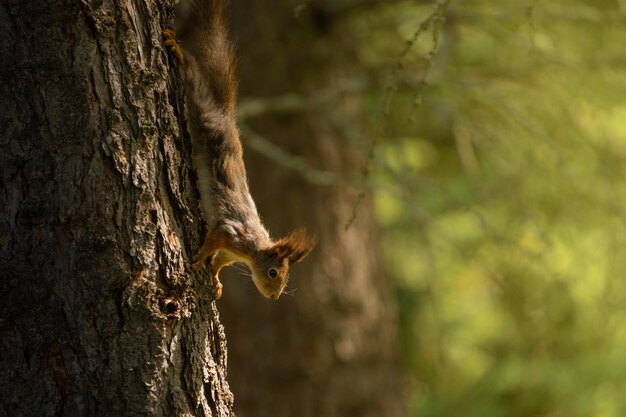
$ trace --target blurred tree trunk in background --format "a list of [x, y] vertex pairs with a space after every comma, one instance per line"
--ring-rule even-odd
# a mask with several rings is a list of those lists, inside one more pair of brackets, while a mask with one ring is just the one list
[[[360, 206], [357, 220], [347, 232], [344, 227], [351, 215], [356, 197], [356, 191], [342, 184], [326, 185], [314, 184], [288, 169], [280, 161], [261, 155], [249, 147], [255, 137], [243, 129], [243, 139], [252, 192], [261, 214], [274, 236], [282, 235], [294, 227], [303, 226], [318, 233], [320, 244], [303, 263], [293, 267], [288, 289], [297, 290], [292, 297], [285, 295], [276, 303], [261, 297], [246, 279], [224, 277], [224, 297], [219, 304], [229, 340], [230, 380], [236, 400], [235, 407], [241, 417], [376, 416], [395, 416], [403, 414], [401, 379], [396, 367], [396, 317], [392, 294], [379, 262], [379, 240], [370, 203]], [[311, 167], [343, 176], [360, 172], [363, 166], [363, 144], [355, 144], [346, 131], [359, 131], [362, 104], [352, 99], [338, 97], [317, 107], [297, 109], [308, 96], [317, 94], [322, 89], [341, 89], [355, 64], [352, 53], [351, 35], [340, 19], [308, 3], [299, 10], [298, 3], [248, 0], [233, 0], [230, 7], [233, 35], [238, 44], [241, 101], [252, 98], [272, 98], [288, 93], [302, 94], [294, 100], [298, 105], [264, 113], [261, 104], [259, 117], [248, 117], [241, 120], [255, 132], [291, 154], [301, 156]]]
[[[161, 27], [172, 23], [171, 5], [140, 1], [0, 1], [0, 271], [0, 416], [232, 416], [232, 396], [225, 381], [226, 355], [224, 336], [206, 279], [190, 279], [187, 260], [199, 244], [198, 227], [201, 218], [189, 174], [189, 146], [180, 137], [176, 113], [181, 114], [182, 85], [169, 66], [161, 45]], [[180, 93], [175, 100], [172, 91]]]

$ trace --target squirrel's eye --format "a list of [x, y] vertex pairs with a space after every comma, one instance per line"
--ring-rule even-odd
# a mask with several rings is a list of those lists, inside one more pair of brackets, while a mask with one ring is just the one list
[[274, 278], [278, 275], [278, 271], [274, 268], [270, 268], [268, 271], [268, 274], [270, 278]]

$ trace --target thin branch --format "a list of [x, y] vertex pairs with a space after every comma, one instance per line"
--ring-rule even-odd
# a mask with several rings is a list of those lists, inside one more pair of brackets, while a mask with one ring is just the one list
[[270, 98], [248, 98], [240, 103], [238, 114], [239, 120], [249, 119], [262, 116], [269, 114], [291, 114], [301, 112], [313, 108], [318, 107], [338, 99], [345, 95], [361, 93], [369, 84], [365, 79], [350, 79], [326, 88], [321, 89], [309, 95], [304, 95], [293, 93], [289, 93], [281, 96]]
[[343, 16], [373, 9], [379, 7], [388, 7], [396, 3], [406, 2], [406, 0], [367, 0], [345, 1], [339, 2], [335, 0], [325, 1], [322, 6], [325, 12], [336, 17]]
[[240, 122], [240, 127], [246, 138], [244, 143], [258, 153], [263, 155], [282, 166], [296, 173], [309, 182], [318, 185], [327, 186], [332, 185], [340, 181], [339, 176], [332, 172], [319, 170], [310, 166], [306, 161], [299, 157], [291, 154], [285, 151], [248, 127], [248, 126]]
[[[439, 4], [437, 9], [433, 15], [432, 23], [433, 27], [432, 36], [432, 46], [425, 58], [425, 66], [418, 80], [418, 85], [414, 92], [409, 122], [413, 124], [415, 121], [415, 111], [421, 106], [422, 100], [422, 93], [426, 85], [426, 79], [433, 67], [435, 55], [439, 48], [439, 41], [440, 29], [445, 21], [445, 17], [443, 13], [448, 6], [449, 0], [446, 0]], [[413, 38], [417, 41], [417, 36]], [[419, 36], [419, 33], [415, 33]]]
[[[365, 185], [370, 177], [371, 167], [380, 138], [385, 130], [389, 114], [390, 105], [394, 94], [398, 88], [397, 75], [402, 68], [405, 58], [412, 49], [419, 38], [429, 27], [433, 26], [433, 44], [426, 57], [427, 63], [418, 84], [418, 88], [414, 100], [414, 107], [417, 107], [420, 94], [425, 84], [425, 80], [432, 66], [433, 59], [439, 44], [439, 31], [444, 21], [444, 16], [450, 1], [451, 0], [440, 0], [436, 5], [432, 13], [424, 20], [420, 24], [411, 38], [407, 40], [405, 45], [399, 54], [391, 70], [391, 78], [384, 91], [381, 108], [370, 144], [370, 146], [362, 172], [362, 181]], [[352, 213], [346, 224], [345, 229], [348, 230], [356, 219], [359, 207], [365, 196], [365, 192], [363, 189], [358, 195], [352, 210]]]

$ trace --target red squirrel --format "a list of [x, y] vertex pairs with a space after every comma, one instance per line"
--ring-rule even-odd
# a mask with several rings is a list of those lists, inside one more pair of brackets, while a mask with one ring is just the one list
[[192, 140], [192, 155], [203, 212], [208, 228], [204, 242], [194, 259], [193, 270], [197, 271], [202, 268], [207, 258], [211, 257], [212, 281], [217, 299], [222, 296], [222, 288], [218, 274], [222, 267], [238, 262], [245, 264], [251, 271], [254, 284], [263, 296], [277, 300], [287, 284], [290, 264], [300, 262], [316, 245], [317, 239], [300, 229], [274, 241], [261, 221], [249, 189], [236, 117], [237, 84], [234, 49], [228, 38], [225, 16], [225, 0], [191, 0], [186, 2], [189, 9], [182, 28], [179, 32], [180, 44], [172, 30], [164, 30], [164, 43], [174, 55], [184, 71], [185, 83], [185, 109], [189, 132]]

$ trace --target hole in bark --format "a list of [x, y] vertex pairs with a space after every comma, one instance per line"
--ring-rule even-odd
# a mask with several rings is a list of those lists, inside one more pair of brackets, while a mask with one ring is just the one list
[[172, 298], [161, 299], [160, 308], [162, 313], [169, 317], [179, 317], [181, 316], [180, 312], [181, 308], [179, 300]]

